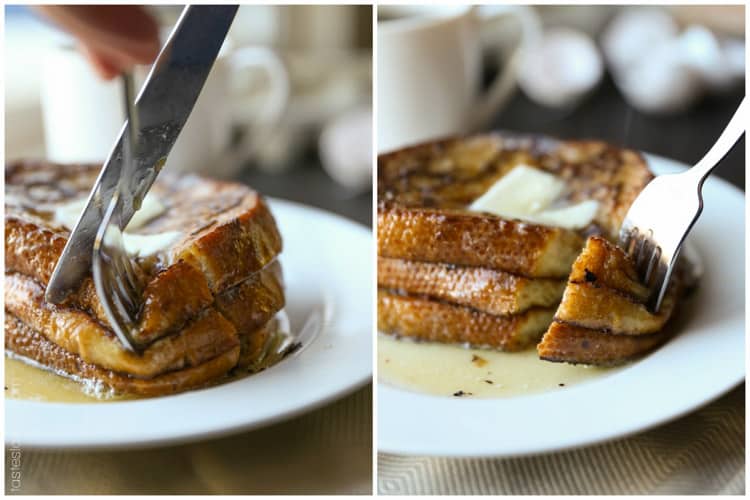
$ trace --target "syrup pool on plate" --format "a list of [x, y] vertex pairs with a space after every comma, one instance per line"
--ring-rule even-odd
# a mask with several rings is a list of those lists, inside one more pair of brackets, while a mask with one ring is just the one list
[[510, 353], [478, 349], [471, 349], [456, 345], [412, 341], [381, 334], [378, 339], [378, 371], [380, 380], [395, 387], [438, 396], [496, 398], [504, 398], [560, 390], [614, 373], [618, 369], [559, 363], [540, 360], [534, 348], [522, 352]]

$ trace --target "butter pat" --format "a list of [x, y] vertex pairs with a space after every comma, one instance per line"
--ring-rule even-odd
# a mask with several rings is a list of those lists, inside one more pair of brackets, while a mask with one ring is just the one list
[[[151, 193], [147, 193], [142, 202], [140, 209], [136, 211], [124, 231], [131, 231], [140, 228], [149, 221], [165, 212], [166, 208], [156, 195]], [[81, 198], [60, 206], [54, 212], [53, 218], [56, 223], [71, 230], [72, 230], [81, 214], [86, 207], [87, 199]]]
[[125, 231], [131, 231], [141, 227], [151, 220], [167, 211], [165, 206], [156, 195], [148, 192], [142, 201], [140, 209], [136, 211], [126, 227]]
[[167, 231], [165, 232], [147, 235], [128, 233], [123, 233], [123, 241], [126, 252], [133, 257], [144, 257], [151, 256], [168, 249], [182, 234], [177, 231]]
[[[146, 235], [132, 232], [142, 227], [151, 220], [161, 215], [166, 211], [166, 207], [155, 194], [148, 193], [143, 200], [140, 209], [135, 212], [122, 235], [124, 248], [128, 254], [134, 257], [144, 257], [151, 256], [168, 249], [182, 234], [177, 231], [169, 231]], [[55, 211], [53, 219], [58, 224], [72, 230], [86, 205], [87, 199], [82, 198], [60, 206]], [[109, 232], [106, 237], [110, 237]]]
[[522, 218], [527, 215], [536, 213], [547, 207], [562, 194], [566, 184], [555, 176], [525, 165], [519, 165], [514, 168], [493, 185], [486, 193], [472, 203], [470, 210], [487, 212], [509, 218]]
[[598, 210], [598, 202], [590, 199], [573, 205], [554, 208], [548, 208], [564, 194], [566, 186], [562, 179], [536, 168], [525, 165], [518, 165], [499, 180], [484, 194], [469, 206], [469, 210], [490, 213], [506, 218], [517, 219], [533, 223], [575, 229], [586, 227], [594, 218]]
[[576, 204], [561, 208], [545, 210], [530, 217], [534, 220], [541, 224], [561, 227], [573, 229], [578, 229], [583, 228], [590, 224], [596, 215], [598, 208], [598, 202], [591, 200], [587, 200]]
[[81, 198], [57, 207], [53, 215], [53, 219], [55, 223], [72, 231], [72, 230], [85, 207], [87, 200], [86, 198]]

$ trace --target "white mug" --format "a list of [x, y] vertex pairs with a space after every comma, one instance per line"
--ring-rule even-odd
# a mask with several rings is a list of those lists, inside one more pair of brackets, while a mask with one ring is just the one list
[[[541, 30], [538, 19], [529, 6], [493, 6], [491, 13], [482, 13], [478, 8], [469, 6], [392, 6], [378, 7], [379, 17], [395, 16], [394, 20], [378, 20], [377, 59], [377, 130], [378, 152], [384, 152], [425, 140], [467, 132], [484, 126], [490, 118], [502, 108], [515, 90], [516, 68], [521, 48], [537, 39]], [[485, 24], [510, 15], [520, 21], [521, 37], [500, 73], [485, 93], [481, 94], [481, 57], [480, 28]]]
[[[258, 133], [279, 121], [285, 111], [290, 91], [289, 79], [283, 62], [271, 50], [261, 47], [244, 47], [220, 53], [185, 126], [168, 157], [167, 169], [203, 173], [217, 176], [229, 176], [252, 152]], [[41, 99], [46, 153], [49, 160], [60, 162], [99, 162], [106, 159], [124, 122], [121, 85], [118, 79], [107, 82], [100, 79], [82, 55], [73, 48], [60, 46], [46, 57], [41, 87]], [[230, 149], [230, 142], [235, 126], [249, 129], [243, 142]], [[148, 71], [148, 67], [140, 67], [135, 70], [138, 86], [144, 81]], [[256, 95], [259, 80], [266, 80], [262, 99]]]

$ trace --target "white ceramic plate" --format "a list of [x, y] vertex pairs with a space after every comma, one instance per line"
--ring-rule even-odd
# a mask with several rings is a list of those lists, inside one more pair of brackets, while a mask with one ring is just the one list
[[[741, 382], [745, 373], [744, 361], [745, 203], [744, 193], [714, 176], [704, 186], [704, 213], [689, 237], [705, 265], [705, 272], [698, 290], [676, 320], [680, 326], [680, 334], [648, 356], [611, 375], [574, 386], [564, 391], [506, 399], [465, 399], [430, 396], [398, 389], [383, 383], [378, 384], [378, 448], [380, 452], [414, 455], [468, 456], [510, 456], [547, 452], [590, 444], [641, 431], [685, 414], [713, 400]], [[650, 168], [657, 174], [679, 171], [685, 165], [649, 155]]]
[[267, 425], [312, 409], [342, 396], [367, 383], [372, 377], [372, 235], [369, 229], [323, 211], [281, 200], [271, 200], [271, 206], [285, 241], [281, 257], [286, 287], [287, 310], [293, 332], [304, 331], [303, 348], [262, 373], [215, 387], [166, 397], [132, 401], [86, 404], [69, 404], [6, 400], [6, 443], [33, 448], [103, 448], [145, 446], [202, 439]]

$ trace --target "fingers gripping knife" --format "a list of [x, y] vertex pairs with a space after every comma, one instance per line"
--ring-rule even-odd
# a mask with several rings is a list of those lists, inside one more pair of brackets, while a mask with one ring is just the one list
[[[86, 206], [79, 218], [56, 265], [45, 293], [45, 301], [58, 305], [78, 289], [84, 278], [92, 272], [92, 262], [101, 245], [94, 246], [99, 232], [100, 242], [107, 231], [106, 225], [112, 223], [120, 230], [125, 228], [155, 180], [179, 134], [187, 120], [206, 80], [237, 11], [237, 6], [203, 5], [186, 7], [153, 66], [135, 102], [132, 119], [126, 122], [89, 195]], [[97, 292], [107, 312], [110, 323], [124, 346], [132, 350], [136, 349], [121, 318], [113, 317], [112, 298], [104, 286], [97, 286]]]

